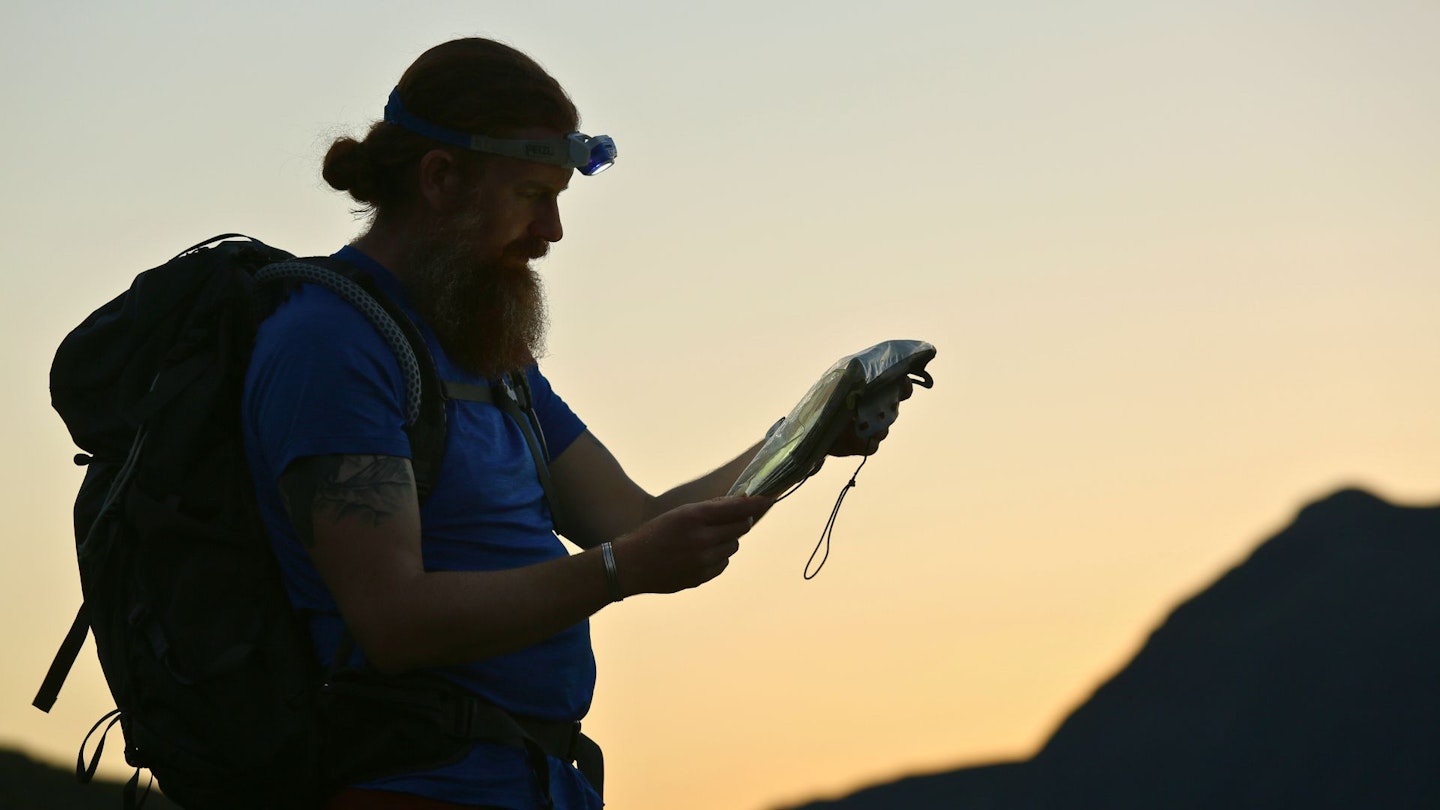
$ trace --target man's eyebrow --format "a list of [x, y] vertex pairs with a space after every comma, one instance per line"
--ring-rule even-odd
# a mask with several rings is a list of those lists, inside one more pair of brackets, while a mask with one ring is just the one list
[[558, 196], [569, 188], [568, 181], [558, 187], [543, 181], [534, 179], [528, 179], [520, 182], [519, 189], [523, 191], [541, 191]]
[[520, 181], [520, 186], [526, 189], [542, 189], [559, 194], [570, 187], [570, 177], [566, 177], [558, 182], [553, 183], [546, 177], [536, 176], [532, 175]]

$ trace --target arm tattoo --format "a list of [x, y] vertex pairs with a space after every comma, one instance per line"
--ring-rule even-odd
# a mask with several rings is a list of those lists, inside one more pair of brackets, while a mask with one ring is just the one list
[[398, 514], [414, 501], [414, 481], [408, 460], [398, 457], [374, 455], [327, 455], [300, 458], [282, 474], [279, 484], [283, 502], [299, 537], [307, 547], [314, 547], [315, 527], [321, 525], [336, 525], [351, 519], [357, 519], [375, 527]]

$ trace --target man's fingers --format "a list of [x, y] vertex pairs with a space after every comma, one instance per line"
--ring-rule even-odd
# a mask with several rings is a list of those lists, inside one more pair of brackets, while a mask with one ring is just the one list
[[773, 505], [774, 499], [762, 496], [733, 496], [714, 499], [696, 504], [698, 517], [707, 525], [717, 526], [749, 520], [753, 526], [753, 520], [764, 514]]
[[701, 582], [707, 582], [713, 580], [726, 570], [729, 564], [729, 558], [726, 558], [710, 566], [701, 573]]
[[754, 521], [751, 517], [723, 524], [706, 525], [694, 536], [700, 547], [724, 550], [726, 557], [738, 551], [739, 539], [747, 533], [754, 526]]
[[727, 542], [718, 544], [705, 552], [703, 555], [703, 559], [710, 564], [728, 564], [728, 560], [738, 552], [739, 548], [739, 543], [737, 539], [732, 539]]

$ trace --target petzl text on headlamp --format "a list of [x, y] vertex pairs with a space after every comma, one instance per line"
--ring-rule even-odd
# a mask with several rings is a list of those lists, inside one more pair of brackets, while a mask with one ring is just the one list
[[772, 428], [756, 456], [745, 469], [727, 494], [777, 496], [806, 479], [819, 468], [827, 452], [851, 422], [860, 438], [872, 437], [895, 421], [900, 389], [906, 379], [923, 388], [933, 387], [933, 380], [924, 367], [936, 354], [935, 346], [919, 340], [890, 340], [843, 358], [830, 367], [782, 421]]
[[384, 121], [441, 142], [473, 151], [506, 156], [574, 169], [587, 176], [597, 174], [612, 166], [618, 154], [613, 138], [604, 135], [590, 136], [577, 132], [555, 139], [506, 139], [466, 133], [426, 121], [406, 110], [396, 90], [390, 94], [384, 113]]

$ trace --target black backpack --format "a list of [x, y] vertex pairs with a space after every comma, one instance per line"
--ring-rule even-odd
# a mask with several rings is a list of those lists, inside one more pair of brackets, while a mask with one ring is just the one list
[[[407, 412], [419, 491], [427, 494], [444, 448], [444, 403], [431, 359], [415, 326], [362, 275], [333, 260], [294, 261], [291, 255], [253, 240], [221, 242], [232, 234], [202, 243], [136, 278], [131, 288], [85, 319], [59, 346], [51, 372], [52, 403], [85, 453], [75, 458], [87, 471], [75, 504], [77, 550], [84, 603], [34, 703], [48, 712], [90, 628], [116, 706], [90, 733], [121, 723], [129, 764], [150, 769], [170, 798], [192, 807], [314, 807], [325, 786], [322, 740], [317, 721], [317, 690], [325, 674], [314, 660], [307, 634], [291, 610], [254, 499], [241, 439], [240, 397], [257, 325], [298, 281], [325, 284], [362, 309], [397, 352], [410, 389]], [[77, 774], [84, 782], [94, 775], [100, 752], [85, 766], [83, 743]]]
[[[135, 806], [140, 767], [149, 769], [170, 799], [190, 809], [315, 808], [329, 790], [351, 781], [456, 761], [478, 739], [523, 748], [529, 755], [541, 805], [549, 804], [546, 753], [578, 762], [599, 789], [603, 769], [599, 749], [571, 724], [542, 723], [513, 717], [433, 675], [382, 676], [370, 669], [342, 667], [348, 636], [329, 670], [316, 663], [306, 629], [290, 607], [255, 500], [242, 443], [240, 406], [245, 375], [258, 324], [300, 283], [320, 283], [361, 310], [395, 353], [406, 382], [406, 420], [418, 495], [423, 502], [435, 484], [445, 448], [445, 398], [490, 401], [516, 421], [529, 444], [552, 514], [557, 506], [546, 466], [548, 455], [523, 374], [513, 374], [494, 389], [442, 382], [418, 328], [368, 277], [341, 260], [295, 257], [250, 238], [228, 233], [200, 244], [136, 278], [130, 289], [92, 314], [61, 343], [51, 371], [52, 402], [82, 450], [75, 460], [88, 468], [75, 504], [76, 542], [84, 602], [33, 704], [45, 711], [52, 706], [87, 634], [93, 630], [98, 656], [117, 708], [97, 721], [82, 746], [76, 773], [82, 782], [93, 778], [109, 728], [121, 724], [127, 761], [137, 769], [126, 790], [126, 806]], [[87, 765], [84, 749], [97, 731], [102, 735]]]

